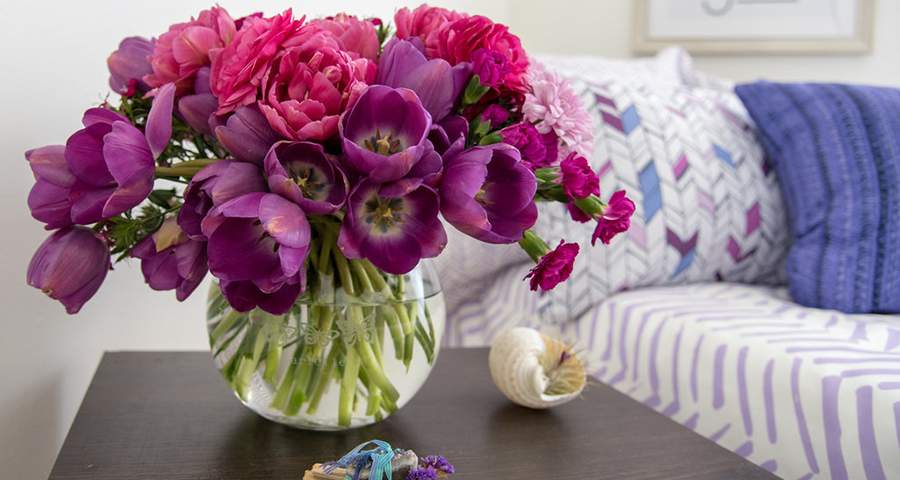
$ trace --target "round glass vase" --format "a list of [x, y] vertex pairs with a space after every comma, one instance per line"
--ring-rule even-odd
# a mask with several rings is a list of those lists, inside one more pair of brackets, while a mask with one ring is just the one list
[[380, 271], [366, 260], [349, 260], [337, 276], [316, 273], [312, 285], [287, 314], [273, 315], [259, 309], [243, 313], [232, 310], [216, 283], [211, 287], [208, 298], [207, 321], [210, 343], [215, 365], [243, 404], [265, 418], [292, 427], [314, 430], [341, 430], [368, 425], [386, 418], [409, 401], [427, 379], [438, 355], [445, 322], [445, 307], [436, 271], [428, 260], [421, 261], [415, 269], [405, 275], [391, 275]]

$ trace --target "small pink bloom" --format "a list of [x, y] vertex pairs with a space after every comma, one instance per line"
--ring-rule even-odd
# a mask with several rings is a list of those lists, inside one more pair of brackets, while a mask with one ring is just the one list
[[263, 79], [270, 69], [274, 60], [286, 47], [295, 45], [302, 41], [304, 34], [303, 19], [297, 21], [293, 17], [290, 9], [281, 14], [268, 18], [253, 16], [243, 18], [242, 27], [228, 46], [223, 49], [212, 52], [211, 85], [212, 93], [217, 96], [219, 102], [218, 115], [223, 115], [231, 112], [242, 106], [256, 102]]
[[338, 39], [342, 50], [358, 55], [369, 60], [376, 61], [379, 53], [380, 45], [374, 22], [370, 20], [363, 20], [351, 15], [343, 13], [323, 19], [314, 20], [309, 24], [328, 31]]
[[376, 64], [365, 58], [355, 58], [341, 49], [338, 40], [327, 31], [320, 31], [301, 43], [286, 50], [275, 58], [271, 70], [262, 79], [263, 96], [259, 103], [260, 109], [273, 129], [285, 138], [301, 141], [325, 141], [337, 135], [340, 114], [350, 107], [366, 87], [375, 80]]
[[584, 108], [579, 98], [565, 79], [547, 70], [541, 65], [536, 63], [531, 66], [528, 77], [530, 92], [526, 94], [522, 112], [526, 120], [536, 124], [537, 129], [542, 133], [555, 132], [568, 151], [574, 151], [586, 156], [591, 154], [594, 140], [591, 117]]
[[405, 7], [397, 11], [394, 17], [394, 21], [397, 30], [396, 36], [401, 39], [416, 37], [421, 38], [426, 47], [426, 54], [432, 59], [437, 48], [439, 34], [444, 27], [457, 20], [468, 16], [465, 14], [438, 7], [432, 7], [424, 4], [412, 11]]
[[144, 81], [152, 87], [159, 87], [168, 83], [175, 83], [180, 93], [189, 92], [193, 87], [194, 76], [201, 67], [210, 64], [210, 52], [228, 46], [236, 34], [235, 22], [223, 7], [214, 7], [200, 13], [197, 19], [192, 18], [189, 22], [174, 24], [156, 40], [150, 60], [152, 72], [144, 77]]
[[479, 76], [480, 83], [486, 86], [493, 87], [498, 87], [508, 74], [508, 60], [503, 54], [484, 48], [475, 51], [472, 55], [472, 59], [473, 73]]
[[620, 190], [613, 194], [603, 215], [598, 219], [598, 223], [592, 236], [592, 245], [596, 245], [596, 240], [599, 239], [605, 244], [609, 244], [612, 239], [620, 233], [627, 231], [630, 227], [630, 220], [635, 210], [635, 204], [626, 195], [625, 190]]
[[[441, 29], [438, 35], [436, 49], [433, 54], [448, 61], [452, 65], [475, 60], [475, 53], [484, 48], [493, 55], [502, 56], [506, 60], [502, 79], [497, 86], [513, 91], [522, 92], [527, 90], [525, 76], [529, 66], [529, 60], [522, 46], [519, 38], [510, 32], [507, 26], [493, 22], [484, 16], [473, 16], [459, 19]], [[426, 53], [432, 54], [426, 40]]]
[[553, 250], [543, 256], [535, 267], [533, 267], [525, 278], [530, 278], [530, 287], [532, 291], [537, 291], [539, 287], [542, 291], [549, 291], [568, 279], [572, 272], [575, 259], [579, 252], [579, 246], [574, 243], [564, 243], [564, 241], [560, 241], [559, 245]]
[[481, 117], [482, 121], [490, 123], [491, 129], [495, 129], [501, 126], [507, 122], [510, 116], [510, 112], [505, 108], [498, 104], [491, 104], [482, 112]]
[[600, 195], [599, 178], [592, 169], [586, 159], [575, 152], [571, 152], [560, 164], [560, 182], [565, 193], [573, 200], [585, 198], [591, 195]]
[[547, 167], [553, 165], [557, 160], [559, 140], [553, 132], [540, 133], [533, 124], [526, 122], [512, 125], [503, 129], [500, 133], [504, 143], [514, 146], [521, 152], [523, 161], [533, 169]]

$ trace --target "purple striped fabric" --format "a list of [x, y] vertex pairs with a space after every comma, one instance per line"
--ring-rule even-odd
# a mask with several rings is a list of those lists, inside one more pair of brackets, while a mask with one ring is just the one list
[[787, 300], [784, 290], [724, 283], [643, 289], [617, 294], [574, 321], [548, 324], [539, 311], [539, 301], [518, 295], [508, 285], [517, 276], [507, 273], [497, 277], [495, 287], [479, 294], [502, 303], [478, 302], [488, 309], [462, 306], [463, 317], [450, 318], [447, 341], [455, 345], [484, 345], [505, 328], [526, 324], [578, 345], [596, 378], [786, 479], [900, 479], [900, 316], [856, 315], [800, 307]]

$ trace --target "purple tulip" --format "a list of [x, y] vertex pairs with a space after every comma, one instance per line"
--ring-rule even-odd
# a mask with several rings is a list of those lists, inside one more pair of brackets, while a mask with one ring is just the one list
[[397, 275], [407, 273], [415, 267], [421, 258], [431, 258], [440, 254], [447, 242], [447, 236], [438, 217], [439, 201], [437, 193], [427, 185], [401, 182], [379, 185], [370, 180], [363, 180], [353, 191], [348, 201], [348, 212], [342, 224], [338, 244], [342, 252], [349, 258], [366, 258], [383, 271]]
[[258, 306], [273, 314], [286, 313], [305, 286], [305, 264], [310, 248], [311, 230], [305, 214], [299, 206], [276, 194], [258, 192], [246, 194], [231, 200], [212, 210], [202, 222], [203, 232], [208, 238], [209, 270], [222, 281], [222, 290], [232, 306], [239, 311], [245, 311]]
[[201, 222], [210, 210], [232, 199], [251, 192], [262, 192], [266, 190], [265, 182], [258, 167], [252, 163], [240, 162], [232, 160], [222, 160], [205, 167], [194, 176], [183, 194], [184, 202], [178, 216], [178, 223], [182, 230], [191, 238], [197, 240], [205, 240], [201, 227]]
[[132, 249], [131, 256], [141, 259], [141, 267], [145, 280], [152, 289], [161, 291], [176, 290], [176, 297], [180, 302], [189, 297], [202, 281], [207, 272], [206, 242], [190, 239], [179, 227], [173, 218], [168, 218], [157, 232], [141, 241]]
[[90, 229], [83, 227], [66, 227], [55, 232], [42, 243], [32, 258], [27, 271], [27, 283], [32, 286], [41, 290], [52, 298], [59, 301], [65, 306], [67, 313], [74, 314], [96, 293], [111, 267], [110, 255], [106, 241]]
[[107, 63], [110, 74], [109, 85], [115, 92], [128, 97], [147, 92], [151, 88], [142, 80], [145, 75], [152, 73], [152, 69], [149, 58], [153, 51], [154, 46], [153, 42], [142, 37], [126, 37], [121, 41], [117, 50], [108, 57]]
[[417, 44], [409, 40], [394, 39], [386, 46], [379, 62], [377, 84], [398, 88], [407, 88], [416, 92], [425, 108], [431, 115], [435, 122], [439, 121], [449, 114], [471, 77], [471, 65], [465, 62], [452, 66], [445, 60], [437, 58], [428, 60]]
[[351, 110], [345, 113], [341, 120], [340, 131], [346, 161], [357, 171], [377, 182], [387, 182], [404, 177], [427, 151], [426, 138], [431, 128], [431, 116], [423, 107], [419, 99], [413, 91], [402, 88], [396, 89], [380, 85], [368, 87]]
[[152, 190], [155, 168], [154, 158], [168, 143], [171, 132], [171, 111], [175, 86], [165, 86], [158, 91], [149, 115], [145, 135], [120, 114], [104, 108], [92, 108], [85, 112], [83, 119], [84, 128], [71, 136], [65, 146], [46, 146], [25, 153], [37, 181], [29, 196], [28, 203], [34, 218], [47, 223], [49, 228], [57, 228], [73, 224], [90, 224], [119, 214], [141, 203]]
[[537, 218], [537, 210], [534, 200], [536, 189], [536, 178], [528, 166], [522, 162], [518, 150], [506, 144], [497, 144], [484, 147], [475, 147], [456, 154], [446, 156], [441, 190], [441, 211], [445, 219], [462, 232], [487, 243], [505, 244], [519, 242], [525, 230], [533, 226]]
[[255, 163], [261, 165], [264, 158], [272, 145], [277, 142], [280, 138], [269, 125], [265, 117], [255, 104], [250, 106], [241, 107], [233, 114], [227, 118], [225, 124], [214, 128], [215, 135], [221, 144], [236, 158], [243, 161]]
[[197, 73], [194, 83], [194, 93], [180, 98], [178, 102], [178, 110], [179, 114], [183, 120], [194, 129], [201, 133], [208, 135], [212, 135], [212, 130], [210, 126], [210, 120], [218, 106], [217, 98], [211, 93], [210, 84], [210, 67], [203, 67]]
[[[30, 150], [25, 153], [26, 158], [29, 163], [36, 181], [28, 197], [28, 205], [32, 215], [36, 219], [47, 224], [46, 229], [54, 229], [71, 225], [72, 200], [70, 196], [71, 189], [77, 181], [70, 171], [65, 160], [65, 146], [53, 145]], [[78, 205], [77, 209], [91, 208]], [[82, 198], [82, 202], [87, 200]]]
[[440, 122], [434, 125], [428, 137], [437, 152], [444, 156], [453, 147], [461, 148], [465, 147], [466, 139], [468, 135], [469, 123], [465, 118], [459, 115], [453, 115], [445, 118]]
[[269, 188], [272, 192], [277, 193], [299, 205], [306, 213], [326, 215], [334, 212], [342, 206], [347, 196], [348, 189], [346, 176], [335, 164], [333, 159], [324, 150], [320, 144], [309, 142], [285, 142], [276, 143], [265, 158], [264, 165]]

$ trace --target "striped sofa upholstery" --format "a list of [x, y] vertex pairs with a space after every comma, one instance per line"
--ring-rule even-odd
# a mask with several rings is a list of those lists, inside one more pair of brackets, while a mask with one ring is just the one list
[[[488, 344], [497, 333], [512, 326], [531, 326], [574, 343], [588, 363], [592, 376], [786, 479], [900, 479], [900, 316], [854, 315], [802, 307], [788, 301], [784, 289], [723, 283], [647, 288], [617, 294], [577, 319], [562, 323], [546, 323], [537, 315], [523, 315], [517, 321], [499, 311], [516, 307], [538, 308], [525, 292], [496, 287], [482, 294], [497, 308], [491, 313], [462, 308], [445, 337], [449, 343], [464, 345]], [[501, 281], [516, 280], [511, 272], [500, 276]]]

